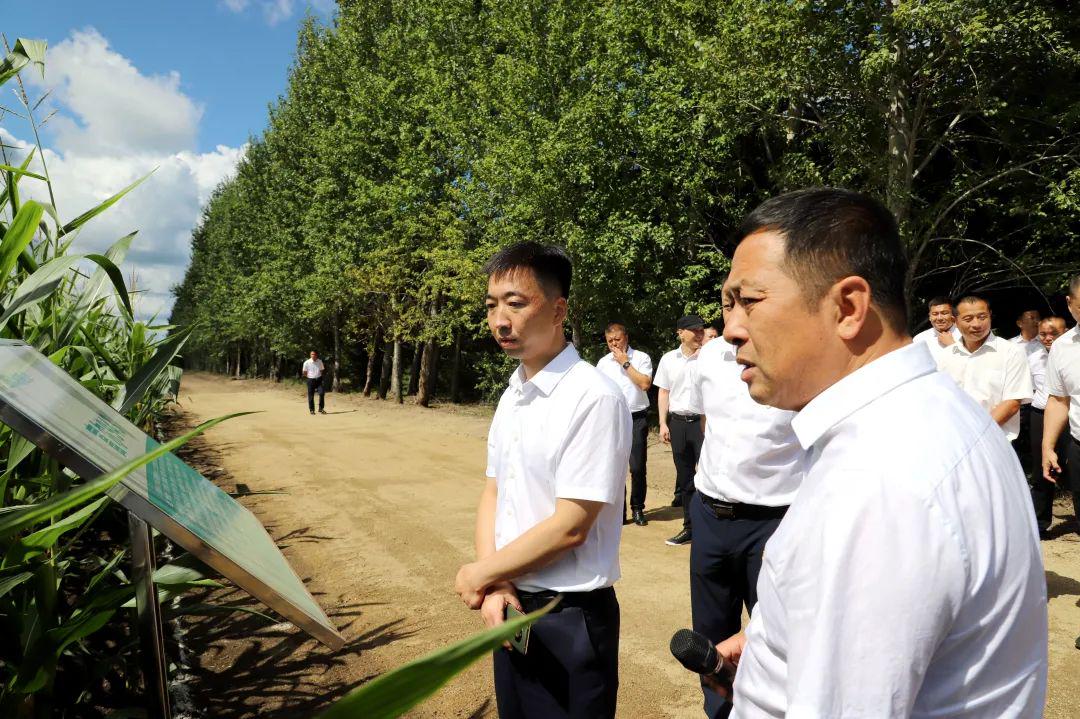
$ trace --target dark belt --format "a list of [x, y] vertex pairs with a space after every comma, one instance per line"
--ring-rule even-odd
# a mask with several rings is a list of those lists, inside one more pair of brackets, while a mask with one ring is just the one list
[[637, 411], [631, 413], [631, 417], [634, 419], [638, 419], [647, 417], [648, 413], [648, 409], [645, 409]]
[[1029, 407], [1030, 407], [1030, 411], [1036, 413], [1040, 414], [1044, 414], [1045, 410], [1028, 405], [1025, 405]]
[[757, 520], [778, 519], [783, 517], [788, 509], [788, 506], [764, 506], [741, 503], [733, 503], [715, 499], [701, 492], [697, 492], [705, 506], [719, 519], [744, 519]]
[[701, 415], [689, 415], [677, 414], [673, 413], [669, 416], [691, 423], [697, 422], [701, 419]]
[[538, 610], [546, 605], [557, 596], [562, 595], [562, 600], [551, 612], [556, 613], [567, 607], [574, 607], [589, 608], [598, 606], [614, 597], [614, 587], [606, 587], [586, 592], [559, 592], [548, 590], [533, 592], [522, 590], [517, 590], [518, 597], [526, 613]]

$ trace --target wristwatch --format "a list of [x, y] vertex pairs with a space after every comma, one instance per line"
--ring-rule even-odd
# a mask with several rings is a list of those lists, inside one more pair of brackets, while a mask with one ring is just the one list
[[632, 365], [631, 364], [630, 360], [628, 360], [621, 365], [624, 370], [630, 367]]

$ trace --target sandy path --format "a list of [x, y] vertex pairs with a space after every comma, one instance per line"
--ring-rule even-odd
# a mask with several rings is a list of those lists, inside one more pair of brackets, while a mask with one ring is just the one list
[[[237, 418], [214, 429], [205, 443], [223, 471], [217, 479], [228, 491], [243, 483], [253, 492], [281, 492], [245, 497], [242, 501], [256, 512], [347, 640], [347, 647], [335, 655], [288, 627], [238, 615], [199, 620], [191, 630], [188, 641], [201, 666], [194, 690], [210, 717], [305, 716], [356, 684], [480, 629], [478, 615], [465, 609], [451, 589], [456, 568], [470, 559], [475, 504], [481, 487], [489, 412], [476, 408], [431, 410], [350, 396], [327, 395], [328, 416], [308, 416], [301, 388], [188, 373], [180, 396], [189, 419], [199, 421], [238, 410], [258, 410], [261, 414]], [[700, 717], [697, 681], [674, 662], [666, 646], [673, 631], [690, 623], [687, 565], [689, 549], [666, 546], [662, 541], [679, 529], [681, 511], [667, 507], [675, 478], [669, 450], [656, 443], [649, 449], [648, 527], [626, 526], [622, 544], [622, 579], [617, 585], [622, 611], [620, 717]], [[1064, 719], [1080, 715], [1080, 653], [1072, 645], [1080, 629], [1080, 539], [1073, 533], [1044, 544], [1051, 600], [1051, 695], [1046, 716]], [[494, 717], [489, 659], [474, 665], [411, 715], [421, 717]], [[213, 602], [243, 602], [238, 591], [221, 591]]]

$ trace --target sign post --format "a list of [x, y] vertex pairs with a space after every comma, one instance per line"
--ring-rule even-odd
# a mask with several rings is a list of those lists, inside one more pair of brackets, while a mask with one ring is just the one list
[[[138, 619], [147, 690], [159, 715], [168, 719], [169, 711], [160, 611], [152, 578], [155, 563], [150, 527], [158, 531], [333, 650], [343, 646], [343, 638], [304, 586], [255, 515], [170, 452], [133, 472], [108, 492], [131, 513], [132, 558], [136, 591]], [[32, 347], [20, 341], [0, 340], [0, 420], [86, 480], [112, 471], [127, 462], [158, 447], [158, 443]]]

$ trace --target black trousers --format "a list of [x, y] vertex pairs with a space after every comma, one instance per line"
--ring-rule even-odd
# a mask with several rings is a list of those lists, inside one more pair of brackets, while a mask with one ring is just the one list
[[1034, 457], [1040, 454], [1032, 452], [1031, 444], [1027, 439], [1030, 435], [1031, 413], [1033, 409], [1030, 404], [1022, 404], [1019, 411], [1019, 435], [1012, 441], [1012, 445], [1018, 457], [1025, 475], [1030, 476], [1034, 466]]
[[317, 391], [319, 398], [319, 410], [324, 410], [324, 389], [321, 376], [318, 378], [307, 378], [307, 394], [309, 411], [315, 412], [314, 396]]
[[[743, 605], [751, 614], [757, 600], [757, 583], [762, 563], [764, 547], [782, 519], [720, 519], [703, 502], [701, 494], [697, 492], [692, 503], [693, 523], [693, 539], [690, 556], [690, 582], [693, 629], [716, 643], [740, 632]], [[732, 705], [703, 684], [705, 714], [711, 719], [727, 717]]]
[[[501, 648], [494, 651], [494, 680], [499, 719], [610, 719], [615, 716], [618, 685], [618, 656], [620, 612], [614, 589], [609, 587], [585, 593], [568, 593], [559, 607], [533, 624], [526, 654]], [[534, 597], [518, 592], [525, 612], [536, 610], [548, 602], [549, 596]]]
[[1080, 458], [1074, 460], [1072, 446], [1076, 443], [1071, 440], [1068, 424], [1062, 431], [1055, 448], [1062, 471], [1062, 478], [1057, 485], [1044, 479], [1042, 475], [1042, 439], [1044, 424], [1044, 410], [1032, 408], [1030, 416], [1029, 437], [1029, 444], [1032, 461], [1032, 468], [1029, 474], [1032, 488], [1032, 497], [1039, 531], [1047, 531], [1053, 520], [1052, 510], [1054, 498], [1058, 488], [1072, 490], [1075, 517], [1080, 521], [1080, 493], [1076, 490], [1080, 480]]
[[703, 440], [703, 434], [700, 419], [688, 421], [677, 415], [670, 415], [668, 421], [671, 440], [672, 454], [676, 471], [676, 493], [681, 497], [684, 517], [683, 527], [689, 531], [692, 527], [691, 507], [695, 493], [694, 478]]
[[646, 470], [647, 454], [647, 445], [649, 429], [647, 416], [648, 410], [632, 413], [632, 442], [629, 463], [629, 469], [631, 478], [630, 507], [634, 510], [644, 510], [647, 490]]

